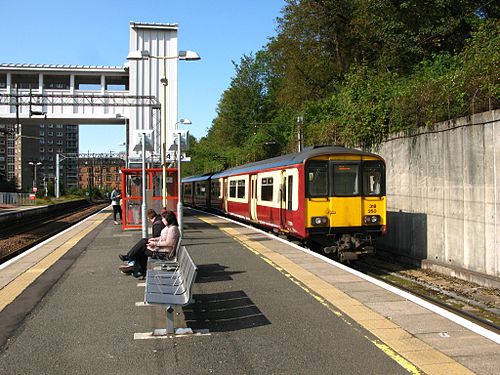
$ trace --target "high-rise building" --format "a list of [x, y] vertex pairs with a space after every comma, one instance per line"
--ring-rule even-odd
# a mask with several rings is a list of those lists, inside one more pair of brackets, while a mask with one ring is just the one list
[[15, 142], [14, 125], [0, 124], [0, 181], [13, 181], [15, 177]]
[[0, 178], [4, 178], [9, 181], [16, 180], [17, 187], [22, 191], [31, 191], [33, 187], [44, 188], [49, 180], [54, 181], [56, 174], [56, 154], [61, 154], [63, 160], [60, 164], [60, 179], [63, 189], [78, 188], [78, 163], [77, 159], [78, 153], [78, 125], [45, 124], [35, 125], [20, 125], [16, 133], [14, 125], [0, 125]]

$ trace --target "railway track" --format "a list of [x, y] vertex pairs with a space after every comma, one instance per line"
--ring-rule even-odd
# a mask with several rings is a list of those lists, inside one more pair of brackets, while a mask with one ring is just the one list
[[414, 267], [410, 267], [379, 256], [372, 256], [350, 264], [350, 267], [393, 286], [408, 292], [477, 324], [500, 335], [500, 290], [492, 288], [484, 288], [476, 284], [452, 277], [442, 275], [435, 272]]
[[7, 225], [3, 225], [0, 231], [0, 264], [14, 257], [30, 248], [62, 231], [108, 206], [109, 202], [95, 203], [67, 205], [61, 209], [56, 209], [49, 213], [43, 214], [37, 214], [32, 217], [12, 222]]

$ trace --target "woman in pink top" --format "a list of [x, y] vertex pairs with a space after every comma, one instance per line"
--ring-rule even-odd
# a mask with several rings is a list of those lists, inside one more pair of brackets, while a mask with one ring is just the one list
[[153, 255], [154, 251], [160, 259], [166, 259], [170, 260], [174, 258], [178, 242], [180, 239], [180, 233], [175, 215], [173, 212], [169, 211], [163, 215], [163, 220], [166, 226], [161, 231], [160, 237], [152, 238], [148, 240], [147, 249], [145, 252], [147, 262], [147, 257]]

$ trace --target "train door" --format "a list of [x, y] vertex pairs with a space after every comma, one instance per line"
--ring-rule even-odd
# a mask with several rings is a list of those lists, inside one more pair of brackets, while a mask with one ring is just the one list
[[228, 194], [228, 181], [227, 177], [224, 177], [222, 180], [222, 190], [223, 208], [224, 212], [227, 213], [228, 211], [228, 204], [227, 200]]
[[[298, 192], [294, 191], [294, 186], [298, 180], [297, 179], [297, 174], [296, 170], [289, 170], [285, 171], [282, 171], [281, 177], [280, 196], [281, 194], [280, 203], [280, 216], [281, 224], [282, 228], [289, 230], [293, 225], [294, 218], [293, 214], [294, 206], [294, 201], [293, 203], [294, 195]], [[297, 206], [297, 202], [295, 205]]]
[[251, 220], [256, 221], [258, 221], [257, 212], [257, 176], [258, 175], [254, 174], [250, 176], [250, 187], [251, 185], [250, 192], [250, 216]]
[[279, 189], [280, 195], [280, 226], [283, 228], [287, 227], [286, 226], [287, 209], [286, 205], [287, 197], [287, 177], [286, 170], [282, 170], [281, 172], [280, 185], [280, 191]]

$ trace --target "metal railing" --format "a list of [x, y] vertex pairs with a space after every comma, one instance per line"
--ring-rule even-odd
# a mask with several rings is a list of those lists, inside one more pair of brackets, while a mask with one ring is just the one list
[[35, 205], [35, 200], [31, 199], [30, 198], [30, 194], [28, 193], [16, 193], [4, 192], [0, 192], [0, 204], [7, 205]]

